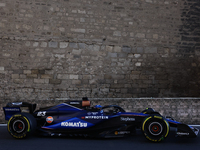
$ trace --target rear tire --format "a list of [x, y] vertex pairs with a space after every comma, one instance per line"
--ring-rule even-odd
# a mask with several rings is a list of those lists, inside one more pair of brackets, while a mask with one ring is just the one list
[[8, 131], [12, 137], [19, 139], [25, 138], [32, 134], [36, 129], [37, 124], [35, 118], [30, 114], [26, 113], [22, 113], [20, 114], [16, 114], [11, 117], [8, 122]]
[[153, 142], [159, 142], [163, 140], [168, 136], [169, 132], [169, 125], [167, 121], [161, 116], [155, 115], [151, 115], [153, 116], [150, 116], [146, 118], [145, 119], [142, 124], [142, 130], [144, 134], [145, 137], [149, 140]]

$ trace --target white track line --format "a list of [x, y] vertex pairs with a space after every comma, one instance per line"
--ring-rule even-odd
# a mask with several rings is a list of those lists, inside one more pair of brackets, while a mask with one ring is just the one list
[[0, 124], [0, 128], [2, 126], [7, 126], [7, 124]]
[[200, 127], [200, 125], [188, 125], [191, 126], [196, 127]]

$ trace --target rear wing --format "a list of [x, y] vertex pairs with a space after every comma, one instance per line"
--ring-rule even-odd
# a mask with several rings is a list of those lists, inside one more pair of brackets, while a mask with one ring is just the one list
[[17, 113], [21, 113], [22, 111], [22, 107], [24, 107], [28, 108], [28, 113], [32, 114], [36, 108], [36, 104], [33, 104], [25, 102], [10, 102], [4, 107], [3, 108], [5, 116], [5, 120], [9, 120], [11, 117], [13, 115]]

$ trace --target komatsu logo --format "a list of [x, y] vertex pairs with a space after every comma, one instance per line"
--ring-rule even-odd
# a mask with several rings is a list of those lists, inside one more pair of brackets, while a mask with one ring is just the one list
[[87, 123], [85, 123], [78, 121], [80, 122], [61, 122], [61, 126], [70, 127], [87, 127]]

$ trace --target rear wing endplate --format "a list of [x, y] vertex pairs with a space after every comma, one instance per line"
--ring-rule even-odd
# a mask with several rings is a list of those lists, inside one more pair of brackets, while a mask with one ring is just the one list
[[36, 108], [36, 104], [33, 104], [25, 102], [10, 102], [5, 106], [7, 107], [3, 107], [4, 112], [5, 116], [5, 120], [9, 120], [11, 117], [13, 115], [17, 113], [21, 113], [21, 107], [27, 107], [30, 114], [32, 114]]

